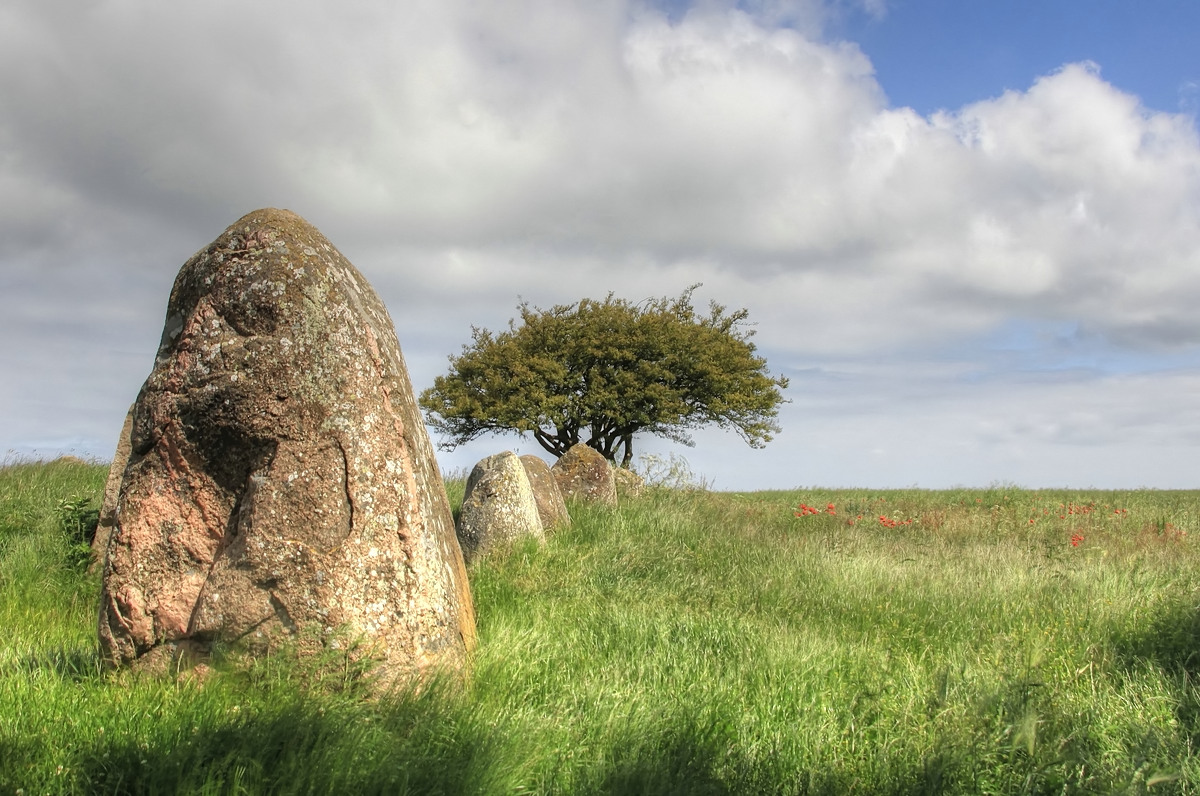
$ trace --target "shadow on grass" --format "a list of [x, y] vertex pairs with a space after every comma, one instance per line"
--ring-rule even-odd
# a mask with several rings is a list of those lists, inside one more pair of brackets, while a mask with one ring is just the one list
[[165, 719], [151, 740], [98, 740], [79, 753], [72, 767], [79, 790], [91, 793], [263, 793], [449, 794], [493, 792], [492, 755], [497, 744], [455, 711], [423, 698], [372, 707], [359, 704], [330, 705], [298, 699], [244, 719], [226, 710], [220, 721], [194, 727]]
[[1200, 672], [1200, 606], [1193, 595], [1191, 599], [1179, 598], [1168, 604], [1146, 625], [1118, 639], [1116, 645], [1118, 654], [1128, 663], [1147, 661], [1169, 672], [1186, 674], [1194, 680]]
[[[239, 720], [225, 707], [219, 721], [208, 720], [206, 727], [189, 727], [190, 718], [164, 718], [152, 737], [139, 740], [99, 739], [75, 753], [66, 790], [89, 793], [234, 793], [477, 794], [508, 793], [649, 794], [839, 794], [866, 787], [845, 770], [792, 770], [769, 755], [752, 760], [726, 727], [684, 722], [641, 735], [635, 729], [603, 742], [599, 762], [552, 760], [554, 753], [528, 747], [537, 739], [504, 737], [505, 733], [471, 715], [467, 703], [418, 696], [382, 705], [308, 703], [300, 697], [273, 710]], [[946, 761], [930, 760], [923, 766], [900, 760], [867, 789], [882, 794], [936, 794], [955, 790], [941, 769]], [[34, 751], [12, 749], [28, 758]]]
[[95, 648], [75, 646], [60, 646], [24, 656], [0, 665], [0, 677], [12, 674], [29, 675], [48, 673], [66, 681], [77, 682], [98, 677], [102, 671], [98, 652]]
[[586, 793], [609, 794], [703, 794], [710, 796], [722, 796], [726, 794], [759, 792], [752, 784], [753, 773], [746, 761], [720, 740], [719, 736], [692, 724], [661, 733], [658, 737], [633, 736], [614, 744], [605, 763], [598, 767], [581, 790]]
[[[832, 796], [856, 791], [892, 796], [929, 795], [955, 791], [956, 760], [934, 749], [922, 760], [895, 760], [872, 773], [879, 778], [868, 784], [862, 781], [857, 773], [823, 765], [818, 769], [789, 766], [779, 755], [765, 754], [756, 759], [747, 754], [729, 725], [684, 721], [655, 733], [632, 734], [612, 744], [606, 761], [592, 770], [577, 792], [588, 794], [681, 794], [700, 794], [704, 796], [725, 796], [735, 794], [796, 794], [800, 796]], [[851, 769], [863, 761], [851, 761]]]
[[1175, 713], [1181, 727], [1195, 744], [1200, 744], [1200, 607], [1197, 594], [1180, 595], [1162, 608], [1154, 618], [1143, 626], [1118, 636], [1114, 645], [1119, 659], [1129, 668], [1148, 663], [1159, 668], [1173, 679], [1176, 702]]

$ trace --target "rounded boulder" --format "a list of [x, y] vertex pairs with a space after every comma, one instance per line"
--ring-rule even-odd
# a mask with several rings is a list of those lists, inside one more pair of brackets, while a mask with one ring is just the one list
[[564, 498], [596, 503], [615, 507], [617, 503], [616, 483], [611, 465], [600, 453], [583, 443], [578, 443], [567, 450], [550, 469]]
[[524, 466], [514, 453], [506, 451], [481, 460], [476, 464], [467, 480], [457, 528], [459, 542], [468, 561], [493, 549], [505, 547], [522, 538], [531, 537], [544, 540], [545, 536], [535, 497]]

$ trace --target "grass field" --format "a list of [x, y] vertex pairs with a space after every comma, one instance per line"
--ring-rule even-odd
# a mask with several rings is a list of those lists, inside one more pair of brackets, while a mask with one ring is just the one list
[[1200, 492], [1035, 492], [1013, 488], [943, 491], [803, 490], [738, 494], [660, 488], [613, 511], [574, 506], [574, 528], [471, 566], [481, 643], [466, 685], [447, 682], [373, 702], [345, 659], [297, 660], [285, 651], [257, 663], [225, 659], [204, 682], [100, 672], [94, 638], [98, 577], [86, 573], [77, 552], [77, 527], [99, 500], [106, 468], [82, 463], [9, 464], [0, 473], [0, 793], [870, 793], [1193, 793], [1200, 789], [1200, 690]]

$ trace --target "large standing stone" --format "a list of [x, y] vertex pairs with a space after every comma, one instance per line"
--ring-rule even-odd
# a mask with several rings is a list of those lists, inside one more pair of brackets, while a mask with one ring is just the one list
[[579, 443], [570, 447], [551, 469], [564, 498], [599, 503], [603, 505], [617, 506], [615, 479], [609, 462], [598, 452], [583, 443]]
[[338, 644], [346, 635], [358, 641], [355, 654], [371, 657], [382, 684], [441, 665], [459, 666], [475, 641], [474, 610], [446, 494], [387, 311], [365, 279], [316, 229], [290, 211], [266, 209], [245, 216], [184, 265], [175, 280], [156, 362], [134, 405], [130, 448], [104, 573], [99, 633], [103, 655], [110, 664], [159, 662], [184, 652], [203, 654], [215, 641], [258, 649], [306, 629], [300, 638]]
[[549, 465], [538, 456], [528, 453], [521, 457], [521, 466], [525, 468], [525, 475], [529, 480], [529, 485], [533, 492], [533, 499], [537, 505], [538, 515], [542, 521], [542, 527], [548, 531], [571, 524], [571, 516], [567, 511], [567, 506]]
[[134, 407], [131, 406], [125, 418], [107, 478], [96, 532], [92, 542], [92, 561], [89, 572], [103, 567], [108, 545], [115, 525], [121, 484], [131, 453], [131, 437], [133, 413]]
[[485, 553], [492, 548], [503, 547], [529, 535], [544, 540], [544, 531], [534, 494], [522, 463], [514, 453], [506, 451], [481, 460], [473, 469], [467, 481], [458, 522], [458, 539], [468, 559]]

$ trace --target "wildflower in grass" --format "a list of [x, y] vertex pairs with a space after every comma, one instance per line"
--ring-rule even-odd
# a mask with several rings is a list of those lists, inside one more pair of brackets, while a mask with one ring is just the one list
[[826, 510], [827, 514], [834, 516], [836, 515], [835, 504], [833, 503], [829, 503]]
[[1074, 533], [1071, 538], [1071, 543], [1073, 547], [1078, 547], [1085, 537], [1079, 533]]

